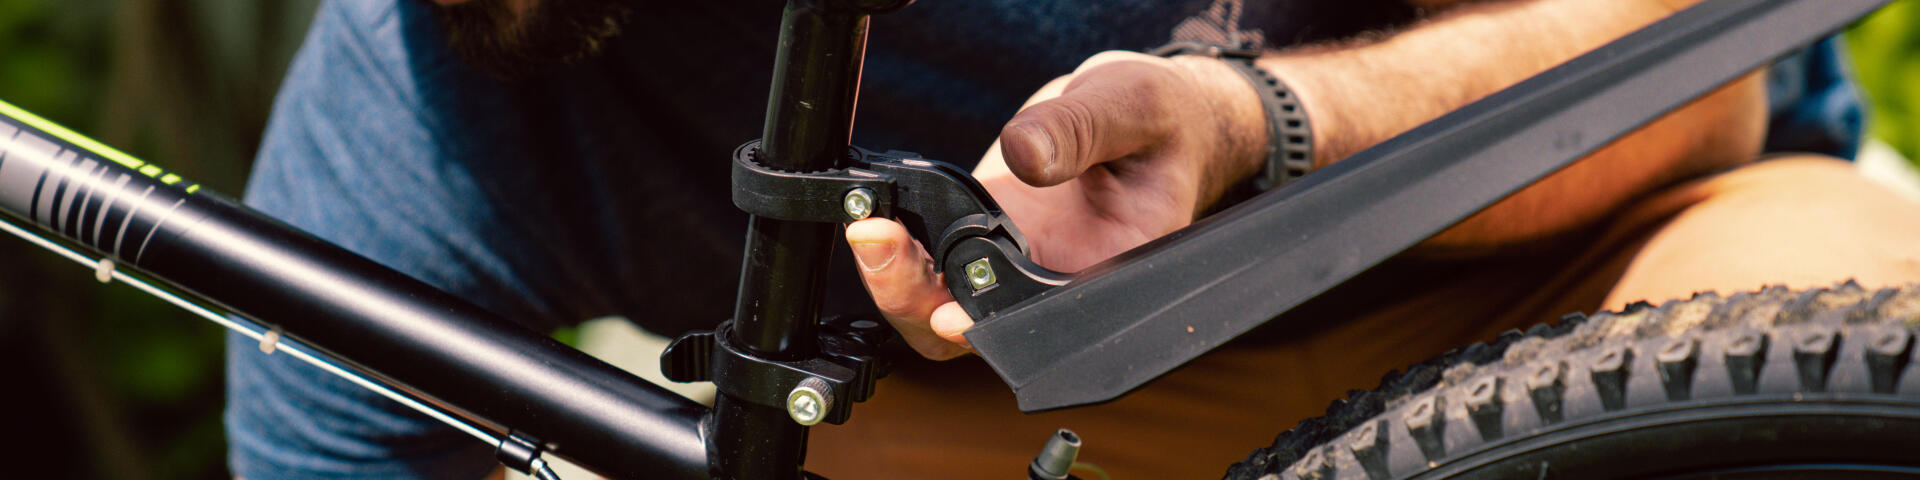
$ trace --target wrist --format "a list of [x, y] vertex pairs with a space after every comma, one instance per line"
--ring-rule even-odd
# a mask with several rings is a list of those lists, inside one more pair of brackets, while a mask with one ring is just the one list
[[1169, 59], [1191, 76], [1198, 87], [1206, 121], [1189, 124], [1188, 128], [1207, 130], [1187, 137], [1209, 139], [1206, 145], [1198, 145], [1202, 154], [1192, 157], [1201, 162], [1202, 176], [1211, 188], [1205, 190], [1207, 200], [1217, 198], [1235, 183], [1258, 174], [1265, 166], [1269, 141], [1266, 113], [1263, 109], [1254, 85], [1231, 66], [1220, 59], [1183, 54]]
[[[1255, 63], [1262, 56], [1259, 50], [1189, 41], [1181, 41], [1155, 48], [1148, 53], [1165, 58], [1186, 55], [1196, 55], [1207, 60], [1218, 60], [1210, 67], [1196, 63], [1191, 65], [1217, 72], [1222, 64], [1242, 79], [1247, 88], [1235, 89], [1241, 92], [1251, 91], [1260, 108], [1260, 122], [1264, 127], [1265, 149], [1259, 149], [1262, 158], [1252, 179], [1233, 188], [1235, 197], [1241, 197], [1278, 187], [1302, 176], [1314, 168], [1314, 148], [1312, 130], [1303, 106], [1283, 81]], [[1219, 168], [1204, 178], [1236, 178], [1234, 165], [1242, 160], [1227, 155], [1227, 166]], [[1225, 113], [1234, 105], [1247, 106], [1246, 102], [1239, 100], [1245, 93], [1210, 96], [1223, 104], [1218, 108]], [[1247, 138], [1257, 138], [1263, 135], [1232, 135], [1230, 127], [1215, 129], [1229, 135], [1217, 135], [1225, 141]], [[1250, 125], [1255, 122], [1235, 121], [1224, 115], [1216, 114], [1209, 118], [1233, 122], [1233, 125]], [[1221, 197], [1209, 194], [1200, 202], [1203, 207]], [[1230, 143], [1221, 146], [1230, 152], [1234, 145]], [[1216, 73], [1203, 78], [1222, 78]]]

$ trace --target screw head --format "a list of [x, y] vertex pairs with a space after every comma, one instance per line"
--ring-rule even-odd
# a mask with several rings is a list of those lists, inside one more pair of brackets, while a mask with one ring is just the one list
[[868, 218], [872, 213], [875, 201], [871, 190], [864, 188], [855, 188], [847, 193], [843, 200], [843, 209], [848, 216], [856, 220]]
[[831, 405], [831, 399], [825, 382], [818, 378], [806, 378], [787, 395], [786, 409], [792, 419], [801, 425], [812, 426], [824, 420]]
[[996, 284], [997, 279], [989, 259], [984, 257], [966, 264], [965, 271], [968, 282], [974, 291], [983, 290]]

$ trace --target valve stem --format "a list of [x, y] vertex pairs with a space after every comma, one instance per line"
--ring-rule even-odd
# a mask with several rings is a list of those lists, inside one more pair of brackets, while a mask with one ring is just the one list
[[1068, 480], [1074, 478], [1068, 474], [1082, 446], [1080, 437], [1074, 432], [1064, 427], [1052, 435], [1029, 466], [1029, 480]]

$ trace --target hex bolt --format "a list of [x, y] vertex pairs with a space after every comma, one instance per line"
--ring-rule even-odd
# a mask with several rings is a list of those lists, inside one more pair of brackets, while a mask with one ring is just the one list
[[802, 425], [809, 426], [817, 424], [827, 417], [833, 401], [830, 388], [825, 381], [817, 377], [810, 377], [801, 381], [787, 396], [786, 409], [792, 419]]
[[855, 220], [865, 219], [873, 213], [875, 201], [872, 190], [865, 188], [855, 188], [847, 193], [843, 200], [843, 209], [848, 216]]
[[980, 291], [997, 284], [997, 279], [989, 258], [984, 257], [966, 264], [965, 271], [967, 280], [974, 291]]

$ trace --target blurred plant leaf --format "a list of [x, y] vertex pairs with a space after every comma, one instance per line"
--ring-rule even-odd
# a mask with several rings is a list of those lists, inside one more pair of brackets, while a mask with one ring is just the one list
[[1916, 109], [1920, 107], [1920, 2], [1908, 0], [1893, 3], [1849, 30], [1846, 37], [1861, 85], [1865, 90], [1870, 104], [1869, 129], [1872, 134], [1891, 145], [1909, 160], [1920, 166], [1920, 114]]

